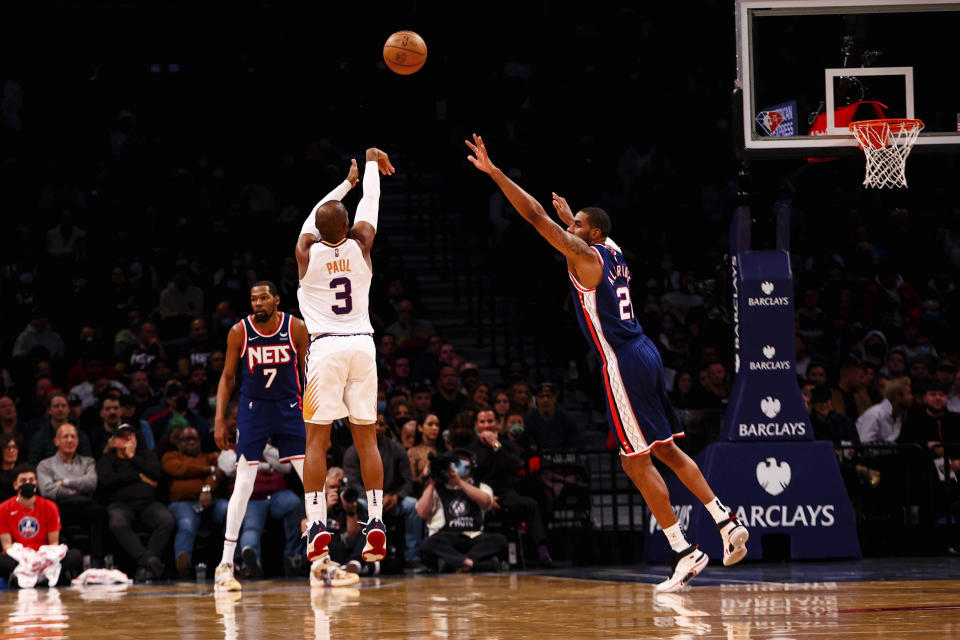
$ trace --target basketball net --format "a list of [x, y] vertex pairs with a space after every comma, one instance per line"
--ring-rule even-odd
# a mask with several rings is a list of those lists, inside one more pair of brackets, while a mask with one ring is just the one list
[[848, 126], [866, 155], [866, 170], [863, 185], [867, 187], [882, 188], [899, 188], [908, 186], [905, 174], [905, 164], [919, 133], [923, 128], [923, 121], [916, 119], [877, 119], [853, 122]]

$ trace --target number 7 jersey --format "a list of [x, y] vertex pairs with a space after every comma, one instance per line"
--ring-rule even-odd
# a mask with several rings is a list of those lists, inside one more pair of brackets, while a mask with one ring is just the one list
[[321, 240], [310, 247], [308, 266], [305, 275], [300, 281], [298, 296], [301, 312], [311, 337], [328, 334], [341, 335], [372, 334], [373, 330], [369, 317], [369, 291], [373, 274], [365, 259], [359, 243], [351, 238], [345, 238], [335, 245]]
[[620, 252], [603, 244], [590, 245], [601, 260], [603, 269], [601, 281], [595, 289], [588, 289], [579, 282], [572, 273], [568, 273], [571, 283], [572, 293], [578, 322], [588, 342], [603, 355], [605, 348], [616, 348], [630, 342], [643, 335], [643, 330], [636, 318], [630, 293], [631, 274]]

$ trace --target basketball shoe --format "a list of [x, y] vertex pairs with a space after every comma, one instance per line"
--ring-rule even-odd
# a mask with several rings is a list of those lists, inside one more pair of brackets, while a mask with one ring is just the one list
[[223, 562], [215, 569], [215, 578], [214, 593], [234, 592], [238, 592], [242, 589], [241, 585], [234, 576], [234, 567], [232, 563]]
[[319, 521], [314, 521], [310, 526], [306, 533], [307, 541], [306, 553], [307, 559], [311, 562], [315, 562], [327, 556], [329, 552], [328, 545], [331, 539], [331, 535]]
[[729, 518], [718, 523], [717, 526], [722, 538], [723, 546], [723, 562], [724, 566], [730, 566], [740, 561], [745, 557], [747, 550], [745, 545], [749, 537], [749, 532], [743, 523], [736, 515], [730, 514]]
[[313, 562], [310, 573], [310, 581], [311, 587], [342, 587], [354, 584], [359, 581], [359, 576], [355, 573], [346, 571], [337, 563], [327, 556], [317, 561]]
[[703, 551], [699, 550], [697, 546], [692, 545], [680, 552], [671, 551], [673, 558], [673, 575], [665, 581], [658, 584], [655, 588], [657, 592], [674, 592], [681, 589], [708, 564], [709, 558]]
[[386, 555], [386, 532], [385, 527], [382, 521], [378, 519], [370, 519], [363, 532], [366, 537], [366, 543], [361, 555], [362, 559], [366, 562], [376, 562], [384, 559]]

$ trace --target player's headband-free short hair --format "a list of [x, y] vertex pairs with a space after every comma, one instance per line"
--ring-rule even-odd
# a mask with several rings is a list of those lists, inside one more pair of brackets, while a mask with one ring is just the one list
[[278, 295], [278, 290], [275, 284], [271, 281], [265, 280], [260, 281], [256, 282], [251, 285], [251, 293], [254, 288], [261, 286], [266, 286], [270, 294], [275, 296]]
[[582, 212], [586, 214], [591, 226], [598, 228], [602, 233], [605, 236], [609, 235], [611, 228], [611, 222], [608, 214], [602, 209], [598, 207], [586, 207], [581, 209]]

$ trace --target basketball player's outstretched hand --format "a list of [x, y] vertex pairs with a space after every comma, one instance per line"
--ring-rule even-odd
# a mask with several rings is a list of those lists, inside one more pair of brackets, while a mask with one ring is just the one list
[[379, 171], [384, 175], [393, 175], [395, 170], [391, 163], [387, 154], [378, 148], [368, 148], [366, 154], [366, 161], [377, 161]]
[[568, 225], [572, 223], [574, 218], [572, 211], [565, 199], [554, 192], [552, 192], [552, 203], [560, 219]]
[[487, 153], [485, 146], [481, 137], [474, 133], [472, 135], [474, 142], [464, 141], [473, 154], [468, 156], [468, 160], [478, 169], [486, 173], [490, 174], [495, 168]]
[[355, 187], [360, 177], [358, 165], [356, 159], [351, 159], [351, 165], [348, 171], [347, 179], [350, 183], [352, 187]]

